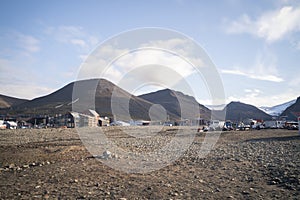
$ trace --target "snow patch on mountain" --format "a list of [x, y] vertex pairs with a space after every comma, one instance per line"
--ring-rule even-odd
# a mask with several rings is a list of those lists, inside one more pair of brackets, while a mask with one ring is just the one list
[[211, 110], [223, 110], [226, 106], [226, 104], [222, 104], [218, 105], [205, 105], [205, 107], [209, 108]]
[[290, 106], [296, 102], [296, 99], [292, 100], [288, 102], [278, 105], [271, 107], [265, 107], [267, 106], [259, 107], [259, 108], [268, 114], [273, 116], [277, 116], [281, 115], [281, 114], [286, 108]]

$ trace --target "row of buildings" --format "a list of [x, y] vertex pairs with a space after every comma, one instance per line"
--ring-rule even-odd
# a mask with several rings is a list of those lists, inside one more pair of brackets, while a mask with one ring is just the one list
[[90, 127], [102, 126], [106, 126], [111, 123], [111, 119], [104, 117], [100, 117], [98, 113], [93, 110], [89, 110], [89, 112], [87, 113], [68, 112], [65, 114], [58, 114], [54, 116], [43, 115], [29, 116], [24, 116], [12, 117], [2, 116], [0, 122], [0, 129], [4, 129], [29, 128], [61, 128], [59, 127], [69, 128], [89, 126]]
[[143, 126], [152, 125], [175, 126], [202, 126], [204, 131], [205, 128], [215, 130], [213, 129], [234, 130], [256, 129], [267, 128], [281, 128], [294, 129], [299, 128], [300, 118], [298, 122], [290, 122], [283, 119], [275, 119], [267, 121], [248, 119], [238, 122], [225, 121], [213, 120], [206, 120], [202, 118], [189, 119], [173, 121], [168, 120], [166, 121], [152, 121], [138, 120], [136, 121], [132, 120], [128, 122], [122, 121], [118, 121], [111, 118], [106, 117], [102, 117], [94, 110], [89, 110], [85, 113], [73, 112], [68, 112], [65, 114], [58, 114], [54, 116], [41, 115], [35, 116], [22, 116], [18, 118], [9, 117], [11, 118], [4, 117], [0, 122], [0, 129], [4, 129], [7, 128], [11, 129], [20, 128], [58, 128], [62, 127], [66, 128], [85, 127], [110, 126]]

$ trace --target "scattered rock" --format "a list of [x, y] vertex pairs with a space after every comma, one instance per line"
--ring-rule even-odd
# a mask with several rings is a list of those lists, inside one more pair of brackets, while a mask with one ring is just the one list
[[251, 194], [247, 191], [242, 191], [242, 194], [247, 195]]

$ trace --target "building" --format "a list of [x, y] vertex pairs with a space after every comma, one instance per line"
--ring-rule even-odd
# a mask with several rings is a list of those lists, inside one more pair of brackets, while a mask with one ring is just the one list
[[99, 116], [99, 114], [94, 110], [89, 110], [89, 111], [91, 115], [81, 113], [73, 112], [69, 113], [72, 115], [73, 119], [74, 127], [91, 127], [104, 126], [108, 126], [109, 124], [109, 119], [106, 117], [103, 118]]

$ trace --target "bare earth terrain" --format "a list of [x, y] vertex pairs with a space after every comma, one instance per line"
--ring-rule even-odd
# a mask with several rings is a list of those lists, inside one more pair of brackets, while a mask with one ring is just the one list
[[[298, 131], [278, 130], [267, 130], [236, 132], [224, 132], [213, 150], [205, 158], [200, 158], [197, 153], [206, 133], [198, 133], [189, 149], [178, 160], [159, 170], [142, 174], [121, 172], [111, 168], [94, 158], [86, 149], [82, 143], [75, 129], [29, 129], [25, 130], [0, 130], [0, 199], [7, 199], [138, 199], [300, 199], [300, 138]], [[134, 152], [139, 152], [145, 150], [151, 151], [162, 140], [168, 140], [173, 137], [174, 127], [165, 128], [158, 134], [150, 138], [141, 145], [134, 137], [121, 134], [119, 128], [109, 127], [108, 136], [117, 144]], [[143, 132], [143, 127], [137, 130]]]

